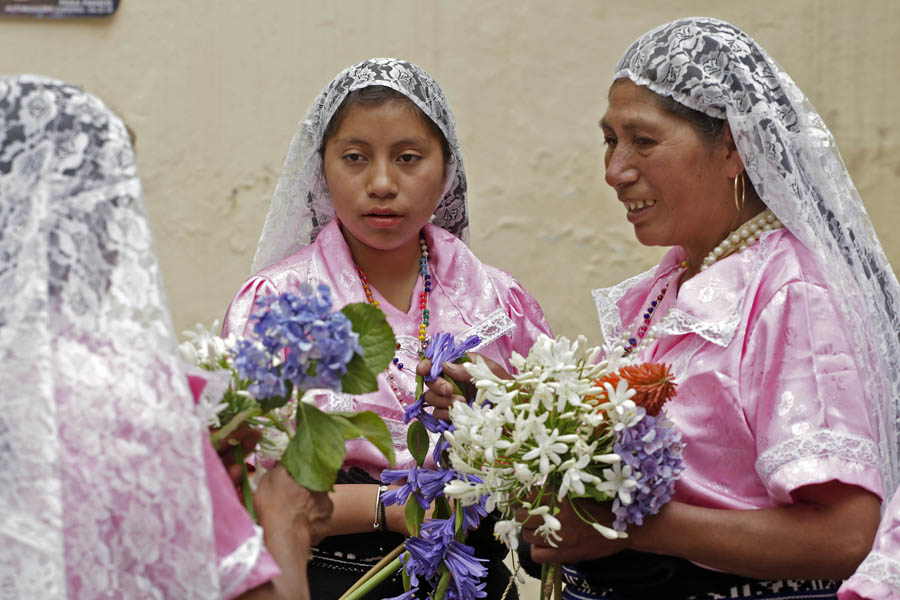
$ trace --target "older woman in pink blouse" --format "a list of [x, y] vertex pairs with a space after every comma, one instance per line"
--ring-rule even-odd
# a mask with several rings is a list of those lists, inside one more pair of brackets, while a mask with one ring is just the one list
[[[894, 489], [897, 465], [894, 398], [900, 396], [899, 287], [826, 126], [794, 83], [751, 37], [730, 24], [704, 17], [669, 22], [638, 38], [619, 62], [601, 125], [606, 145], [605, 172], [640, 243], [672, 247], [657, 267], [608, 289], [593, 291], [605, 337], [619, 351], [645, 361], [670, 363], [680, 386], [666, 410], [683, 436], [685, 468], [671, 502], [623, 540], [607, 541], [565, 507], [560, 514], [563, 542], [552, 548], [525, 522], [524, 537], [536, 562], [567, 562], [565, 598], [637, 599], [788, 598], [834, 598], [841, 580], [850, 575], [872, 546], [883, 489]], [[450, 387], [437, 382], [428, 398], [439, 407], [447, 406]], [[583, 508], [610, 522], [609, 507], [585, 499]]]

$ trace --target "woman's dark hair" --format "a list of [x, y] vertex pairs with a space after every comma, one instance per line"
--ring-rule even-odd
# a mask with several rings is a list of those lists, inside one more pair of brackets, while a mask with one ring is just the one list
[[659, 105], [663, 110], [686, 120], [709, 145], [717, 145], [723, 138], [727, 120], [709, 116], [704, 113], [690, 108], [678, 102], [670, 97], [651, 91]]
[[[686, 120], [705, 141], [711, 146], [720, 143], [723, 137], [727, 120], [715, 118], [681, 104], [669, 96], [663, 95], [646, 88], [653, 95], [659, 107], [669, 113]], [[614, 81], [611, 87], [621, 82], [630, 80], [623, 78]]]
[[324, 131], [320, 152], [324, 152], [327, 142], [338, 130], [350, 107], [357, 104], [368, 105], [378, 105], [388, 102], [399, 102], [415, 112], [423, 121], [440, 142], [445, 163], [450, 163], [452, 156], [452, 151], [446, 137], [436, 123], [430, 118], [409, 98], [400, 92], [385, 86], [376, 85], [355, 90], [349, 93], [335, 112]]

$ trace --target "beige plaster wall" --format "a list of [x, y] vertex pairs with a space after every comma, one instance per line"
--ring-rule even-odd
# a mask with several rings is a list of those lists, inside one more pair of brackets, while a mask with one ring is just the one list
[[811, 98], [830, 125], [894, 265], [900, 265], [895, 198], [900, 182], [900, 4], [894, 0], [756, 0], [752, 2], [547, 0], [425, 2], [356, 0], [333, 2], [297, 0], [125, 0], [113, 18], [96, 21], [0, 20], [0, 72], [38, 72], [78, 83], [117, 109], [137, 134], [138, 161], [178, 331], [221, 316], [234, 292], [248, 275], [258, 233], [294, 126], [318, 91], [343, 67], [371, 56], [399, 56], [420, 64], [439, 80], [456, 114], [469, 177], [473, 249], [486, 261], [512, 272], [537, 296], [557, 333], [598, 335], [589, 289], [614, 283], [653, 264], [662, 250], [639, 247], [612, 192], [603, 182], [601, 137], [596, 124], [605, 109], [605, 95], [615, 62], [632, 39], [655, 25], [679, 16], [705, 14], [726, 19], [749, 31], [775, 56]]

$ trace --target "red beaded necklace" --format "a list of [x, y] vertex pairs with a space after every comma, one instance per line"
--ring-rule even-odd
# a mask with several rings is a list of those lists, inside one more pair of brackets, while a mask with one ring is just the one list
[[[428, 306], [428, 300], [431, 289], [431, 276], [428, 272], [428, 259], [429, 253], [424, 236], [420, 233], [419, 242], [420, 246], [419, 273], [423, 280], [423, 289], [419, 296], [419, 307], [421, 311], [421, 319], [418, 329], [419, 351], [419, 357], [424, 356], [424, 352], [428, 345], [427, 329], [430, 318]], [[355, 265], [361, 281], [367, 302], [380, 308], [378, 300], [374, 296], [368, 278], [359, 265]], [[401, 402], [410, 394], [399, 386], [394, 378], [389, 364], [387, 371], [389, 382], [394, 393]], [[404, 366], [399, 357], [394, 356], [392, 363], [398, 370], [403, 370]], [[401, 346], [399, 342], [397, 346], [398, 351]]]

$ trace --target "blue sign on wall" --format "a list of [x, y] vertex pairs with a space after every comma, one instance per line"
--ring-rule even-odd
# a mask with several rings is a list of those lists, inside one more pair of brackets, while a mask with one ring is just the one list
[[120, 0], [0, 0], [0, 16], [45, 17], [63, 18], [72, 17], [101, 17], [113, 14], [118, 7]]

